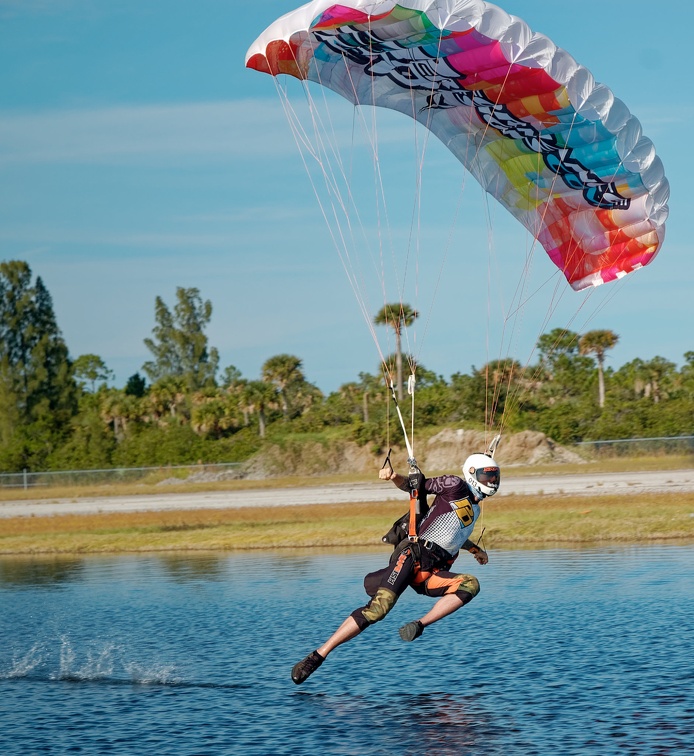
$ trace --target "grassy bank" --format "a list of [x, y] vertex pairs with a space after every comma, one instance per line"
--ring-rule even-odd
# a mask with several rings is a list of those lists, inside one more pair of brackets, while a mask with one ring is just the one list
[[[404, 510], [402, 503], [389, 502], [381, 504], [353, 504], [212, 510], [170, 511], [12, 518], [0, 519], [0, 554], [73, 554], [194, 550], [237, 550], [270, 548], [347, 547], [379, 545], [381, 536]], [[694, 539], [694, 494], [674, 494], [656, 497], [649, 495], [582, 497], [509, 497], [486, 503], [480, 526], [485, 528], [483, 544], [488, 548], [552, 543], [561, 544], [635, 542]]]

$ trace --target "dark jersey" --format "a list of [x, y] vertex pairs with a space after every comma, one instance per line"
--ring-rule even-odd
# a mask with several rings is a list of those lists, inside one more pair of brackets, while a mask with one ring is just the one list
[[434, 542], [451, 554], [455, 556], [471, 534], [480, 512], [479, 504], [475, 499], [466, 482], [457, 475], [446, 475], [426, 479], [424, 484], [425, 492], [436, 495], [419, 528], [419, 538]]

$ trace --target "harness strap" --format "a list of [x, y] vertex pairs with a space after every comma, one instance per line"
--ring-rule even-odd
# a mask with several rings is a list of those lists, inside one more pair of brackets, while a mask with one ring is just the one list
[[410, 508], [409, 517], [408, 540], [415, 543], [418, 539], [417, 530], [417, 521], [418, 497], [418, 490], [410, 490]]
[[417, 532], [418, 518], [422, 513], [421, 507], [419, 487], [423, 482], [423, 477], [421, 472], [414, 461], [410, 460], [409, 478], [410, 500], [409, 522], [408, 535], [409, 542], [417, 542], [418, 538]]

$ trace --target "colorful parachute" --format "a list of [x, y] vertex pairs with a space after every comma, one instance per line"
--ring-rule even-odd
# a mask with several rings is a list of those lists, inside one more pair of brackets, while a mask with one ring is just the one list
[[643, 136], [639, 122], [605, 85], [596, 84], [590, 72], [546, 37], [531, 31], [522, 20], [483, 0], [349, 0], [336, 4], [330, 0], [316, 0], [280, 18], [259, 37], [247, 53], [246, 66], [273, 75], [286, 74], [320, 83], [355, 103], [392, 108], [418, 120], [437, 136], [488, 191], [532, 232], [576, 291], [613, 280], [651, 262], [663, 243], [669, 186], [651, 140]]

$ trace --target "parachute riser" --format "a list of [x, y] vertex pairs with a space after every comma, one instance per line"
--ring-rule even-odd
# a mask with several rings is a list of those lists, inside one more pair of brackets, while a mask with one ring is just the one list
[[490, 443], [486, 452], [487, 456], [491, 457], [493, 458], [497, 447], [501, 439], [501, 434], [497, 434]]
[[412, 447], [398, 402], [394, 386], [392, 381], [390, 381], [389, 386], [403, 433], [408, 456], [408, 464], [412, 472], [412, 468], [418, 469], [417, 463], [414, 457], [413, 447]]
[[[409, 438], [397, 398], [392, 380], [388, 383], [402, 430], [408, 455], [408, 483], [410, 491], [410, 512], [409, 517], [408, 540], [413, 543], [418, 542], [417, 527], [417, 522], [422, 513], [419, 488], [422, 482], [423, 477], [415, 458], [413, 448]], [[408, 381], [408, 393], [413, 396], [413, 406], [414, 404], [414, 375], [411, 375]], [[391, 455], [389, 449], [388, 460]]]

